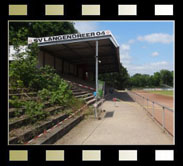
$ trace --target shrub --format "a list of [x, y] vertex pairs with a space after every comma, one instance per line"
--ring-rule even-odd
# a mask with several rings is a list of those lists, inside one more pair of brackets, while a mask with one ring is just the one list
[[36, 122], [36, 121], [45, 119], [48, 115], [48, 112], [44, 111], [43, 109], [44, 105], [41, 103], [40, 103], [33, 101], [26, 101], [24, 105], [26, 111], [25, 112], [27, 116], [28, 114], [28, 116], [31, 120], [31, 122]]

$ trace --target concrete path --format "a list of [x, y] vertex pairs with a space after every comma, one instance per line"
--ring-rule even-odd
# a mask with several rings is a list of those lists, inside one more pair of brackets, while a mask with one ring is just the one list
[[[117, 91], [112, 95], [103, 103], [102, 108], [106, 110], [101, 120], [96, 120], [94, 117], [85, 119], [79, 124], [75, 127], [67, 134], [54, 144], [61, 145], [120, 145], [162, 145], [173, 144], [173, 138], [167, 134], [163, 132], [161, 128], [157, 125], [141, 107], [130, 98], [126, 92], [122, 91], [121, 92]], [[115, 103], [112, 100], [113, 97], [117, 97], [121, 100]], [[110, 117], [105, 117], [106, 114], [113, 115]]]

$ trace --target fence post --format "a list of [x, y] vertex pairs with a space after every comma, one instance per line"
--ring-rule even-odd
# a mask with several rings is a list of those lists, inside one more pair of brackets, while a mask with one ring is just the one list
[[153, 108], [153, 120], [154, 118], [154, 102], [152, 102]]
[[162, 126], [164, 130], [165, 128], [165, 111], [163, 106], [162, 109], [163, 107], [162, 116]]

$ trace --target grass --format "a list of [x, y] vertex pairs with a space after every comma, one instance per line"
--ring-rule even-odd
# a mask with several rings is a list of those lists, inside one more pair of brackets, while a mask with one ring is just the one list
[[159, 90], [161, 91], [147, 91], [151, 93], [158, 94], [168, 96], [172, 96], [173, 98], [173, 90], [171, 91], [163, 90]]

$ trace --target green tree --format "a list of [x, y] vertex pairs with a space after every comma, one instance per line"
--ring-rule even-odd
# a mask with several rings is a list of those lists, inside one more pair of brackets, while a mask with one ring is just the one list
[[173, 86], [173, 72], [166, 70], [161, 70], [160, 73], [161, 80], [160, 83], [165, 85], [172, 86]]
[[9, 44], [12, 45], [27, 45], [27, 38], [30, 37], [39, 37], [52, 36], [59, 35], [76, 33], [78, 32], [74, 27], [74, 23], [72, 22], [10, 22], [9, 25]]
[[113, 87], [117, 89], [124, 89], [128, 87], [129, 85], [128, 80], [129, 82], [129, 75], [127, 69], [122, 66], [122, 64], [120, 64], [120, 68], [119, 72], [107, 73], [101, 74], [99, 75], [99, 79], [106, 82], [106, 84]]
[[153, 76], [153, 82], [154, 80], [153, 85], [157, 87], [158, 86], [160, 86], [161, 77], [159, 72], [155, 72]]

